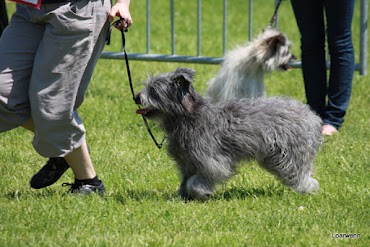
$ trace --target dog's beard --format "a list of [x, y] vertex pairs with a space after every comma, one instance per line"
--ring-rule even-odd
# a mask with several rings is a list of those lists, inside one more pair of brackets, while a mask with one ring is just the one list
[[295, 56], [289, 52], [289, 48], [290, 49], [287, 45], [279, 47], [278, 47], [273, 55], [274, 64], [276, 65], [271, 69], [282, 70], [290, 70], [291, 68], [290, 63], [294, 61], [295, 60]]
[[262, 66], [264, 71], [266, 71], [270, 72], [275, 70], [279, 70], [286, 71], [291, 69], [290, 63], [293, 59], [294, 57], [291, 53], [286, 53], [284, 47], [283, 48], [275, 50], [268, 59], [259, 62]]
[[159, 122], [157, 123], [162, 123], [163, 119], [163, 112], [162, 112], [154, 106], [149, 103], [150, 101], [147, 94], [145, 93], [138, 93], [134, 98], [135, 103], [140, 106], [138, 110], [136, 110], [136, 114], [141, 115], [146, 118], [152, 121]]

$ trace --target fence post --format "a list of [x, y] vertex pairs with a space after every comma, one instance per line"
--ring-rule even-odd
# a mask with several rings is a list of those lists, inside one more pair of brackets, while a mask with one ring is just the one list
[[[175, 25], [175, 0], [169, 0], [170, 5], [171, 41], [171, 54], [151, 54], [150, 51], [151, 36], [150, 15], [150, 8], [151, 2], [150, 0], [146, 0], [146, 35], [147, 39], [146, 48], [146, 53], [128, 53], [128, 58], [133, 60], [152, 61], [177, 62], [211, 64], [219, 64], [223, 61], [223, 57], [210, 57], [202, 55], [201, 46], [202, 40], [201, 33], [202, 25], [201, 21], [202, 9], [202, 0], [197, 0], [197, 12], [198, 16], [197, 21], [197, 47], [197, 56], [179, 55], [176, 54]], [[368, 0], [360, 0], [360, 41], [359, 62], [355, 64], [355, 70], [359, 71], [360, 75], [367, 75], [368, 53]], [[227, 10], [228, 4], [232, 4], [232, 1], [223, 0], [223, 32], [222, 43], [223, 55], [226, 51], [227, 41]], [[249, 25], [248, 36], [249, 40], [252, 40], [253, 19], [253, 0], [249, 0], [249, 7], [248, 11]], [[103, 52], [100, 58], [107, 59], [124, 59], [124, 56], [122, 52]], [[290, 64], [292, 68], [301, 68], [301, 62], [295, 62]], [[0, 0], [2, 4], [5, 0]], [[275, 6], [278, 1], [275, 0]], [[2, 12], [5, 8], [1, 8]], [[277, 27], [277, 19], [275, 24]]]
[[367, 71], [368, 47], [367, 48], [368, 40], [368, 0], [361, 0], [360, 9], [360, 48], [359, 69], [360, 75], [367, 75]]

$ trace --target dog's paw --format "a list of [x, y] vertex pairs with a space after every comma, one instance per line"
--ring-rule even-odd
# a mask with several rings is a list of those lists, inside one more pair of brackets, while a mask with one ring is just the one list
[[213, 194], [213, 187], [207, 180], [202, 177], [198, 175], [194, 175], [187, 181], [186, 186], [186, 191], [189, 199], [195, 199], [203, 201], [209, 200], [210, 198]]
[[187, 187], [184, 186], [180, 187], [179, 192], [180, 197], [185, 200], [189, 199], [189, 196], [186, 190], [186, 188]]
[[310, 194], [318, 192], [320, 188], [319, 183], [316, 179], [312, 178], [310, 178], [310, 179], [307, 186], [306, 191], [306, 193], [312, 193]]
[[310, 177], [307, 179], [296, 188], [296, 190], [302, 194], [307, 194], [305, 193], [313, 194], [318, 192], [320, 188], [319, 183], [316, 179]]

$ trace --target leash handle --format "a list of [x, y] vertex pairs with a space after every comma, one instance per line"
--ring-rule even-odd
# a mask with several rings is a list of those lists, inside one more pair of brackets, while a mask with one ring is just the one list
[[[108, 32], [106, 41], [106, 45], [110, 45], [111, 37], [111, 33], [113, 29], [113, 27], [115, 27], [122, 32], [128, 32], [128, 29], [123, 27], [123, 22], [125, 22], [125, 19], [123, 18], [119, 18], [121, 19], [117, 20], [111, 24], [108, 30]], [[124, 48], [125, 46], [125, 39], [122, 39], [123, 45]]]
[[[126, 41], [125, 36], [125, 32], [129, 31], [128, 30], [127, 28], [124, 28], [122, 23], [125, 21], [124, 18], [122, 18], [112, 23], [109, 29], [106, 44], [109, 45], [110, 43], [111, 38], [111, 34], [113, 27], [116, 27], [119, 31], [120, 29], [122, 40], [122, 49], [124, 53], [125, 60], [127, 73], [129, 82], [130, 89], [132, 94], [132, 98], [135, 99], [135, 95], [133, 87], [131, 75], [128, 58], [125, 48]], [[163, 140], [159, 143], [157, 142], [150, 128], [147, 120], [143, 114], [142, 116], [143, 120], [147, 130], [158, 149], [161, 149], [163, 145], [165, 138], [164, 136]], [[141, 109], [140, 105], [138, 105], [138, 108]]]

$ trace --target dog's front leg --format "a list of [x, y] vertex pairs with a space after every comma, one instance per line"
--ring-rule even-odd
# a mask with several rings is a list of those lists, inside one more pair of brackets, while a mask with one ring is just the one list
[[186, 184], [188, 180], [191, 177], [183, 177], [181, 182], [179, 190], [179, 195], [182, 197], [180, 198], [187, 199], [189, 198], [189, 196], [186, 189]]
[[196, 199], [204, 201], [208, 200], [213, 195], [214, 191], [214, 186], [212, 182], [207, 179], [201, 174], [196, 174], [188, 179], [186, 183], [186, 188], [188, 199]]
[[184, 199], [189, 199], [189, 195], [187, 191], [186, 185], [189, 178], [196, 174], [197, 171], [196, 171], [195, 167], [191, 164], [186, 164], [182, 162], [179, 162], [177, 163], [181, 174], [181, 181], [179, 191], [180, 196]]

